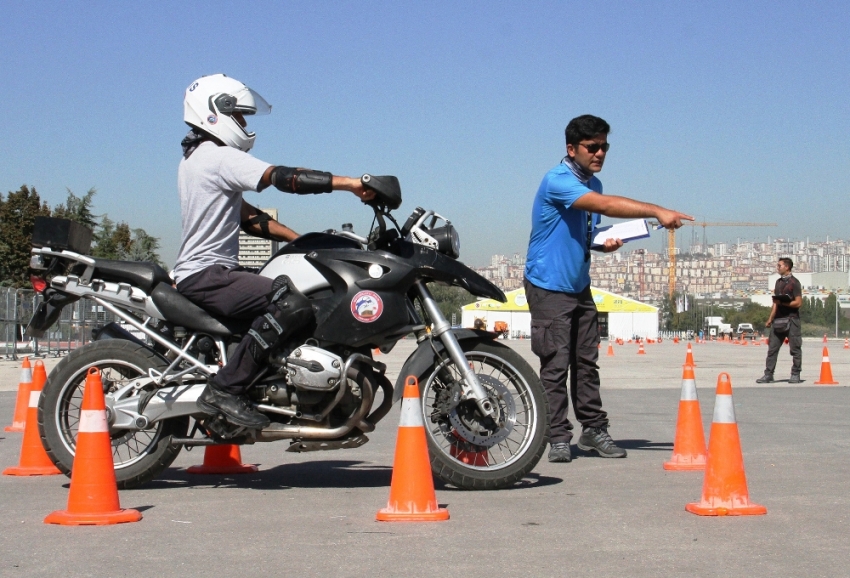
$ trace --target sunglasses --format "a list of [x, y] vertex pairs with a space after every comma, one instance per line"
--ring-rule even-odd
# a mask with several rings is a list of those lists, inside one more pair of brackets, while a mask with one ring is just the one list
[[578, 143], [586, 149], [588, 153], [592, 154], [596, 154], [600, 150], [607, 153], [610, 147], [610, 143], [601, 143], [603, 144], [595, 143], [588, 144], [582, 143]]

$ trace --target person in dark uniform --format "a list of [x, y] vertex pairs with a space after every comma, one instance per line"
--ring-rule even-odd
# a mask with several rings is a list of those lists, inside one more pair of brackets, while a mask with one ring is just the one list
[[771, 331], [764, 375], [755, 382], [760, 383], [774, 383], [774, 373], [779, 351], [786, 338], [788, 339], [792, 362], [791, 376], [788, 383], [797, 384], [801, 383], [802, 345], [801, 323], [799, 309], [802, 304], [802, 288], [799, 280], [792, 275], [793, 261], [789, 258], [780, 258], [777, 264], [777, 270], [780, 276], [775, 285], [772, 309], [765, 326], [772, 329]]

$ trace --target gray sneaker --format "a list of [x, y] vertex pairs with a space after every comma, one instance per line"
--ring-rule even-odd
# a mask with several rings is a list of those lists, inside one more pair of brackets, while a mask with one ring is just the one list
[[801, 377], [800, 374], [791, 374], [791, 376], [788, 383], [791, 384], [798, 384], [802, 383]]
[[613, 458], [625, 458], [627, 455], [627, 451], [617, 446], [612, 439], [605, 428], [585, 428], [577, 444], [580, 449], [584, 451], [595, 451], [600, 457]]
[[551, 443], [550, 451], [548, 455], [548, 462], [571, 462], [572, 459], [570, 445], [566, 442]]
[[757, 379], [755, 383], [772, 383], [774, 382], [774, 378], [772, 374], [765, 373], [762, 377]]

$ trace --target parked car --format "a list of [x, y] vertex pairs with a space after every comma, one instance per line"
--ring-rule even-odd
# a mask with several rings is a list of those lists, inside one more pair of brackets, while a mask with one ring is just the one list
[[756, 339], [756, 334], [752, 324], [748, 323], [740, 323], [737, 328], [736, 334], [739, 339]]

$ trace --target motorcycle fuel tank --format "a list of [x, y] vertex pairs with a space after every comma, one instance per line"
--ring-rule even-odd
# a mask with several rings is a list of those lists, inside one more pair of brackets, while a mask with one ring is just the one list
[[311, 293], [317, 290], [330, 287], [328, 280], [311, 264], [307, 261], [304, 253], [285, 253], [274, 256], [263, 268], [259, 274], [264, 277], [273, 279], [281, 275], [287, 275], [298, 290], [305, 294]]

